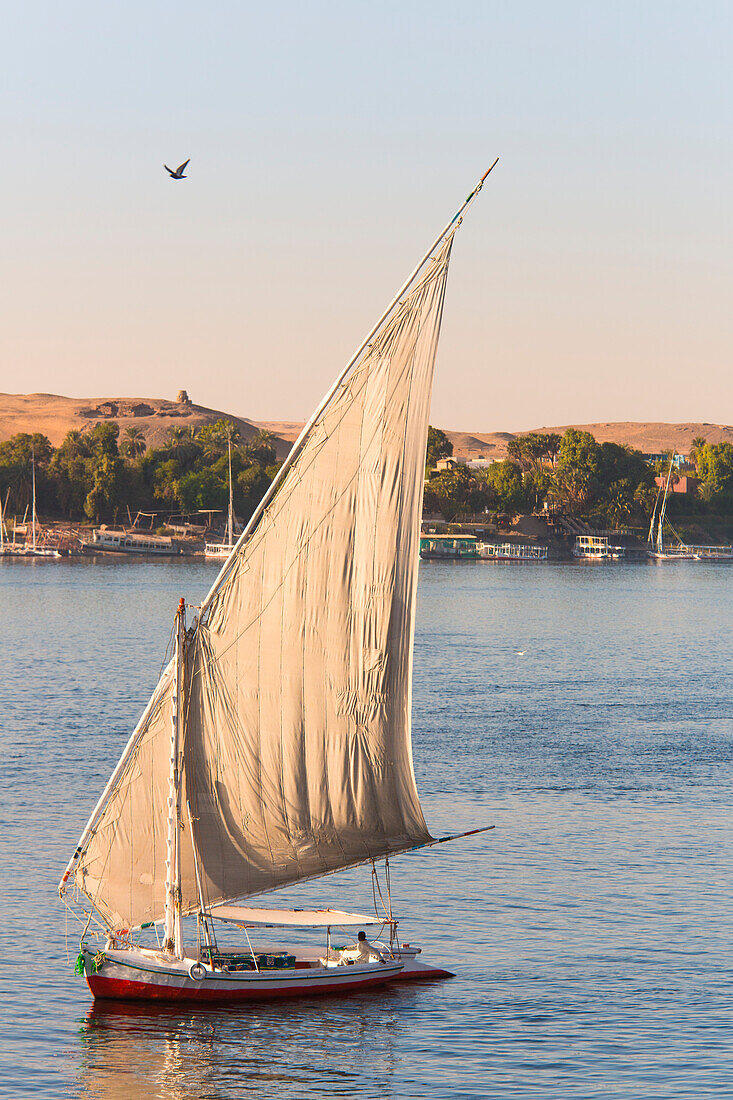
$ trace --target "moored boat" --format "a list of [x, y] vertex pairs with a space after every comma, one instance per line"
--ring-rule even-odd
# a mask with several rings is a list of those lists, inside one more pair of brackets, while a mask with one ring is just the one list
[[678, 536], [676, 543], [665, 545], [664, 536], [667, 502], [670, 489], [675, 455], [673, 451], [670, 458], [669, 468], [664, 485], [660, 485], [650, 523], [648, 538], [647, 557], [659, 562], [684, 561], [693, 561], [698, 558], [693, 549], [684, 544]]
[[478, 543], [478, 557], [483, 560], [518, 562], [538, 562], [547, 561], [548, 553], [547, 547], [535, 545], [512, 543]]
[[573, 557], [592, 562], [608, 562], [624, 558], [626, 554], [625, 547], [610, 545], [608, 536], [588, 535], [577, 535], [572, 552]]
[[15, 536], [12, 543], [7, 542], [3, 508], [0, 504], [0, 556], [12, 558], [50, 560], [58, 559], [62, 556], [59, 550], [55, 547], [47, 545], [37, 517], [36, 501], [35, 455], [32, 451], [32, 508], [31, 541], [27, 542], [27, 526], [25, 526], [25, 543], [16, 543]]
[[459, 535], [430, 534], [420, 536], [420, 557], [427, 560], [475, 560], [478, 556], [478, 541], [475, 535]]
[[94, 530], [91, 539], [80, 539], [80, 544], [83, 550], [88, 553], [137, 554], [160, 556], [180, 556], [181, 550], [170, 537], [130, 532], [120, 529], [102, 527]]
[[[733, 563], [733, 545], [699, 545], [686, 543], [682, 540], [666, 518], [667, 499], [671, 488], [671, 480], [675, 455], [672, 454], [665, 484], [660, 486], [649, 527], [647, 556], [656, 562], [702, 561], [710, 563]], [[664, 538], [665, 521], [677, 540], [673, 543], [665, 543]]]

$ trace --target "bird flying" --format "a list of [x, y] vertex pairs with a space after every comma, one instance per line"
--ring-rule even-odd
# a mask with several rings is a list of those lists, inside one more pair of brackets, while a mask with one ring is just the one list
[[188, 164], [190, 159], [190, 157], [175, 170], [170, 169], [167, 165], [164, 165], [165, 170], [169, 173], [172, 178], [178, 180], [188, 178], [184, 175], [184, 171]]

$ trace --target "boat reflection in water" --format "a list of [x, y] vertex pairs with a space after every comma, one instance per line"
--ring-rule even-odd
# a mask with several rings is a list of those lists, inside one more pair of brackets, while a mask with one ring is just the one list
[[83, 1045], [75, 1094], [85, 1100], [188, 1100], [193, 1097], [263, 1096], [274, 1087], [282, 1099], [324, 1092], [356, 1096], [378, 1092], [390, 1094], [396, 1059], [396, 1033], [399, 1013], [410, 1007], [418, 993], [412, 986], [388, 987], [343, 999], [339, 997], [260, 1004], [251, 1012], [228, 1008], [184, 1010], [170, 1006], [118, 1001], [97, 1001], [86, 1015], [79, 1033]]

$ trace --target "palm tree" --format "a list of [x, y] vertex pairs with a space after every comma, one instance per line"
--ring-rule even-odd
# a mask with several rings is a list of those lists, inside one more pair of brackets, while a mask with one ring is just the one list
[[143, 454], [146, 449], [146, 443], [144, 431], [141, 427], [135, 426], [125, 428], [124, 439], [120, 449], [127, 457], [133, 459]]
[[263, 466], [271, 465], [276, 461], [275, 436], [270, 430], [261, 429], [249, 440], [244, 449], [248, 458], [258, 462]]
[[196, 437], [197, 441], [204, 451], [207, 457], [214, 460], [226, 454], [229, 442], [234, 449], [240, 443], [240, 432], [237, 426], [231, 421], [219, 418], [215, 423], [203, 425], [199, 430]]
[[700, 453], [706, 444], [706, 438], [698, 436], [693, 439], [692, 442], [690, 452], [690, 458], [697, 469]]
[[183, 458], [191, 452], [192, 447], [195, 448], [197, 443], [195, 429], [190, 425], [178, 425], [169, 428], [167, 434], [164, 446], [170, 451], [171, 455], [177, 458]]

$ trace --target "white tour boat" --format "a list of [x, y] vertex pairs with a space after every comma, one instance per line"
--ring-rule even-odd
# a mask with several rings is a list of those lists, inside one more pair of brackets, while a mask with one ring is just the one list
[[[175, 618], [174, 653], [98, 802], [58, 885], [62, 899], [83, 923], [78, 964], [95, 996], [136, 1000], [212, 1002], [323, 993], [340, 994], [393, 980], [448, 976], [449, 970], [420, 961], [418, 948], [404, 943], [389, 891], [389, 857], [438, 843], [427, 829], [415, 783], [410, 732], [411, 686], [420, 520], [432, 378], [452, 243], [462, 215], [481, 189], [487, 172], [417, 266], [307, 423], [190, 623], [182, 599]], [[372, 918], [342, 911], [255, 910], [239, 904], [245, 899], [361, 864], [371, 864], [376, 914]], [[249, 933], [263, 927], [320, 928], [327, 941], [311, 952], [279, 942], [255, 949]], [[372, 945], [360, 935], [352, 946], [331, 944], [331, 929], [363, 930], [370, 922], [383, 932]], [[378, 887], [376, 862], [384, 859], [386, 891]]]
[[91, 539], [80, 540], [83, 550], [89, 553], [139, 554], [158, 556], [180, 556], [181, 550], [169, 536], [158, 536], [102, 527], [94, 530]]
[[578, 535], [572, 551], [573, 556], [580, 559], [595, 562], [607, 562], [624, 558], [626, 554], [625, 547], [612, 545], [609, 544], [608, 536]]
[[529, 544], [508, 543], [478, 543], [478, 557], [483, 560], [518, 562], [536, 562], [547, 561], [548, 553], [547, 547]]

